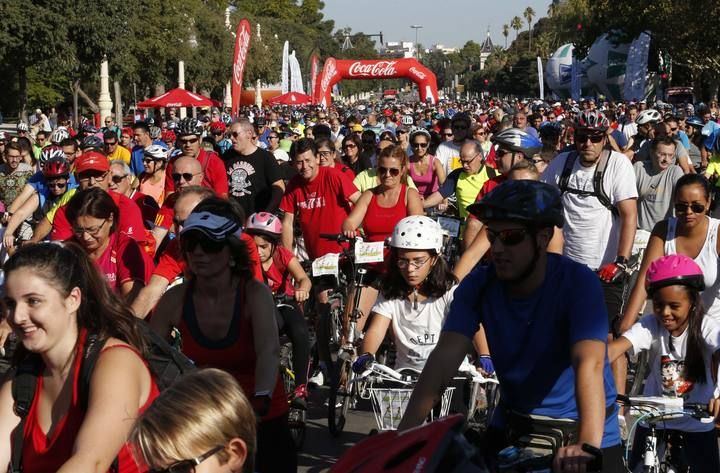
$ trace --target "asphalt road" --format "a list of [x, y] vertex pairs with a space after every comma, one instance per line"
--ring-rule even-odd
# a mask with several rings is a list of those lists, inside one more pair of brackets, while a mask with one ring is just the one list
[[372, 411], [368, 405], [366, 411], [361, 407], [357, 410], [350, 409], [343, 432], [337, 439], [330, 434], [327, 424], [327, 408], [325, 404], [330, 388], [324, 385], [311, 391], [309, 399], [306, 423], [306, 440], [298, 456], [298, 472], [318, 473], [328, 471], [340, 456], [352, 446], [368, 436], [370, 431], [377, 428]]

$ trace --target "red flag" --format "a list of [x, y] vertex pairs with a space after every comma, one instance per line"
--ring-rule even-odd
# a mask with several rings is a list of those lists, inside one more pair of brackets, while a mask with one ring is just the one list
[[310, 95], [314, 97], [316, 88], [316, 84], [318, 72], [319, 60], [317, 55], [313, 54], [311, 58], [311, 70], [310, 74], [311, 80]]
[[236, 40], [234, 54], [231, 92], [232, 102], [232, 116], [237, 117], [239, 109], [240, 98], [242, 86], [243, 75], [250, 43], [251, 35], [251, 27], [248, 19], [242, 19], [240, 22], [236, 31]]

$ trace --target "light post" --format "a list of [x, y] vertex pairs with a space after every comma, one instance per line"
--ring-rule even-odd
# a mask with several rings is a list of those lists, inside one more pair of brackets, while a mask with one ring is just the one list
[[418, 36], [418, 30], [424, 27], [421, 25], [415, 24], [417, 25], [412, 25], [409, 27], [415, 30], [415, 36], [416, 58], [419, 62], [420, 57], [419, 57]]

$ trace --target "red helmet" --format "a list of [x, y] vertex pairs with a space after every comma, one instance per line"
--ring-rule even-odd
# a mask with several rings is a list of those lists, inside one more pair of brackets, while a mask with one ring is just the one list
[[650, 293], [663, 287], [674, 285], [686, 285], [698, 291], [702, 291], [705, 287], [703, 274], [702, 270], [694, 260], [684, 255], [667, 255], [659, 258], [652, 262], [649, 267], [646, 274], [646, 289]]
[[214, 131], [220, 131], [224, 133], [226, 129], [226, 127], [225, 123], [221, 121], [216, 121], [218, 122], [212, 122], [209, 126], [211, 132]]
[[64, 176], [69, 176], [70, 166], [67, 160], [63, 157], [54, 157], [47, 160], [44, 164], [42, 171], [45, 178], [54, 178]]
[[596, 110], [584, 110], [578, 114], [575, 121], [576, 129], [584, 129], [600, 131], [605, 131], [610, 127], [610, 123], [603, 113]]
[[275, 240], [279, 239], [282, 233], [282, 223], [276, 215], [266, 212], [259, 212], [253, 214], [248, 218], [245, 229], [246, 232], [252, 235], [260, 235], [269, 237]]

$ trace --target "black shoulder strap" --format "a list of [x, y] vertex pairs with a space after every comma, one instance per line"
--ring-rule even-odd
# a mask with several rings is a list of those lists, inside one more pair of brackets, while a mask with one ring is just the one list
[[569, 179], [578, 156], [578, 154], [576, 151], [572, 151], [567, 155], [563, 170], [560, 177], [559, 184], [559, 189], [561, 194], [565, 193], [568, 189]]
[[14, 413], [21, 418], [19, 423], [12, 434], [11, 469], [11, 473], [22, 473], [22, 460], [23, 440], [25, 427], [28, 414], [33, 401], [38, 377], [42, 368], [42, 363], [39, 356], [33, 354], [29, 356], [18, 365], [11, 385], [11, 389], [14, 402]]
[[486, 164], [485, 167], [486, 169], [486, 173], [488, 177], [488, 179], [492, 179], [496, 177], [497, 175], [496, 169]]
[[610, 210], [613, 216], [617, 217], [619, 213], [616, 207], [612, 205], [611, 201], [604, 188], [603, 184], [605, 171], [606, 169], [611, 155], [609, 150], [604, 150], [601, 154], [593, 179], [594, 194], [603, 206]]

